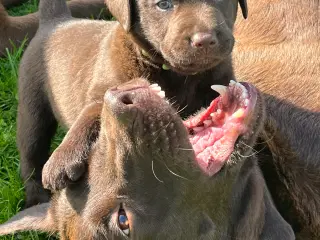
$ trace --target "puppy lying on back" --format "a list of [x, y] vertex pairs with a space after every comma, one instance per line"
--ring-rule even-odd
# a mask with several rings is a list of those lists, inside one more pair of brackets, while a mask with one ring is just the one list
[[[173, 3], [169, 0], [162, 0], [157, 3], [148, 0], [136, 1], [119, 0], [106, 2], [111, 12], [121, 22], [111, 21], [99, 21], [72, 19], [65, 0], [41, 0], [40, 5], [40, 25], [37, 33], [26, 50], [20, 65], [18, 120], [18, 145], [20, 154], [22, 176], [26, 183], [26, 205], [29, 206], [49, 200], [49, 194], [42, 189], [41, 178], [42, 168], [49, 156], [50, 141], [56, 130], [57, 122], [69, 129], [86, 106], [102, 99], [107, 89], [116, 84], [120, 84], [134, 78], [145, 76], [160, 84], [174, 104], [175, 108], [182, 107], [181, 116], [188, 116], [201, 108], [208, 105], [217, 94], [209, 89], [212, 84], [227, 83], [233, 76], [230, 54], [233, 46], [232, 26], [236, 16], [238, 1], [184, 1]], [[245, 1], [241, 0], [242, 9], [246, 15]], [[62, 176], [52, 176], [52, 184]], [[85, 161], [80, 161], [78, 166], [84, 168]], [[62, 177], [67, 184], [68, 174]], [[179, 11], [172, 10], [179, 6]]]
[[[27, 43], [32, 39], [36, 32], [38, 28], [39, 22], [38, 13], [34, 13], [23, 16], [18, 16], [14, 17], [7, 14], [0, 0], [0, 57], [5, 56], [7, 47], [10, 51], [13, 48], [12, 43], [19, 47], [22, 42], [26, 37]], [[105, 7], [104, 0], [73, 0], [67, 2], [69, 8], [73, 17], [82, 18], [88, 18], [92, 17], [99, 18], [103, 16], [109, 16], [109, 14]], [[3, 4], [11, 5], [10, 2], [4, 2]], [[17, 4], [17, 0], [13, 4]]]
[[80, 158], [88, 156], [88, 166], [83, 177], [63, 190], [56, 191], [51, 201], [22, 211], [6, 223], [0, 226], [0, 235], [29, 230], [40, 230], [59, 234], [61, 239], [79, 240], [108, 239], [176, 239], [262, 240], [295, 239], [291, 228], [283, 219], [274, 206], [257, 165], [255, 156], [251, 151], [264, 120], [264, 110], [262, 98], [253, 86], [245, 83], [230, 83], [229, 87], [214, 86], [222, 95], [211, 103], [209, 108], [183, 122], [171, 105], [162, 99], [164, 94], [158, 85], [150, 85], [141, 79], [137, 79], [128, 83], [109, 89], [106, 93], [103, 101], [94, 103], [86, 107], [71, 127], [62, 143], [54, 153], [44, 174], [49, 177], [65, 170], [71, 179], [76, 179], [84, 169], [75, 168]]

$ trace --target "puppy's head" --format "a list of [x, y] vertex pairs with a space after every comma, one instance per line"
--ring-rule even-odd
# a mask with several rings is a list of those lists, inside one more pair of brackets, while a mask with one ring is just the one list
[[[214, 86], [212, 87], [222, 95], [211, 103], [210, 107], [183, 122], [175, 110], [163, 99], [164, 94], [158, 85], [150, 85], [139, 79], [106, 91], [101, 117], [101, 128], [98, 137], [92, 147], [89, 159], [87, 172], [81, 180], [56, 193], [50, 206], [35, 207], [22, 212], [6, 224], [0, 226], [0, 235], [28, 229], [36, 229], [59, 232], [63, 238], [74, 239], [214, 239], [222, 239], [230, 221], [229, 210], [229, 200], [234, 182], [242, 164], [248, 155], [263, 122], [263, 112], [262, 101], [254, 87], [248, 84], [231, 83], [228, 87]], [[250, 230], [255, 231], [255, 226]]]
[[234, 44], [234, 38], [232, 32], [237, 13], [238, 1], [246, 18], [247, 14], [247, 7], [246, 0], [195, 0], [178, 1], [168, 0], [144, 0], [140, 1], [118, 0], [111, 0], [106, 3], [111, 12], [127, 31], [131, 31], [141, 39], [145, 39], [151, 47], [150, 56], [154, 55], [154, 51], [162, 56], [166, 64], [175, 71], [184, 74], [188, 74], [207, 70], [217, 65], [222, 61], [229, 57]]

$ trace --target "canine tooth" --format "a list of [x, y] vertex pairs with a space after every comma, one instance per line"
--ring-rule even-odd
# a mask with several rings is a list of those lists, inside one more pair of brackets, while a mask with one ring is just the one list
[[212, 124], [212, 120], [206, 120], [202, 123], [204, 123], [205, 127], [210, 126]]
[[249, 104], [249, 100], [247, 99], [245, 99], [244, 104], [244, 106], [248, 106]]
[[193, 128], [194, 132], [196, 132], [197, 133], [205, 129], [203, 128], [205, 127], [195, 127]]
[[221, 96], [224, 96], [225, 95], [227, 91], [227, 87], [222, 85], [212, 85], [211, 87], [214, 91], [218, 92]]
[[149, 86], [152, 88], [158, 87], [160, 86], [156, 83], [152, 84]]
[[160, 96], [162, 98], [166, 97], [165, 96], [165, 92], [163, 91], [159, 91], [161, 92], [157, 93], [159, 97]]
[[232, 86], [236, 84], [236, 81], [232, 80], [230, 80], [229, 86]]

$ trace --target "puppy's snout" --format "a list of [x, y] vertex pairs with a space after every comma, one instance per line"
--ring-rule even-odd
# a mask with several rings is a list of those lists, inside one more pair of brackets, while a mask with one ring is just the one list
[[136, 87], [136, 86], [132, 88], [123, 88], [125, 89], [118, 88], [114, 88], [107, 91], [104, 98], [106, 103], [109, 107], [114, 113], [119, 114], [127, 112], [131, 112], [139, 106], [139, 107], [143, 106], [150, 96], [150, 91], [148, 87]]
[[193, 34], [190, 39], [191, 41], [191, 46], [195, 48], [207, 48], [215, 46], [217, 44], [218, 40], [215, 34], [214, 33], [198, 32], [194, 34]]

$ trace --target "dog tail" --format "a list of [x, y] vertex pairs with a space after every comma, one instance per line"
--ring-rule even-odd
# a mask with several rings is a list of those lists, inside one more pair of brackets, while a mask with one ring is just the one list
[[39, 7], [39, 22], [40, 26], [47, 23], [52, 24], [65, 21], [66, 20], [71, 18], [71, 13], [67, 5], [66, 0], [40, 0]]

